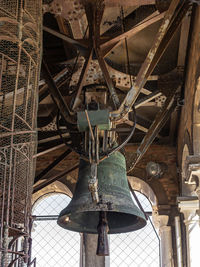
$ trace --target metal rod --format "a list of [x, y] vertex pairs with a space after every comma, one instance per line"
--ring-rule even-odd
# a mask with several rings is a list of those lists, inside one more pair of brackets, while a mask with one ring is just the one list
[[92, 48], [88, 54], [88, 57], [86, 59], [80, 75], [77, 87], [78, 88], [76, 96], [74, 102], [72, 109], [73, 111], [76, 108], [79, 103], [79, 97], [80, 97], [83, 86], [86, 79], [86, 77], [90, 64], [92, 58], [93, 50]]
[[134, 105], [135, 109], [136, 109], [145, 104], [146, 103], [147, 103], [159, 96], [163, 94], [162, 93], [158, 91], [157, 91], [155, 92], [154, 92], [142, 98], [136, 102], [135, 103]]
[[181, 217], [177, 216], [175, 218], [175, 225], [176, 241], [177, 257], [177, 265], [178, 267], [182, 267], [183, 266], [182, 251], [182, 246], [181, 233], [180, 222], [180, 218]]
[[40, 180], [52, 169], [57, 165], [67, 156], [71, 153], [71, 150], [69, 149], [67, 150], [63, 153], [54, 161], [49, 165], [41, 172], [35, 177], [34, 183], [38, 182]]
[[146, 219], [147, 220], [148, 220], [148, 216], [144, 210], [138, 198], [137, 197], [137, 196], [131, 186], [129, 181], [128, 180], [129, 187], [136, 201], [136, 202], [143, 213]]
[[88, 112], [86, 109], [85, 112], [88, 123], [89, 128], [93, 142], [95, 141], [95, 140], [92, 128], [89, 117]]
[[44, 26], [43, 25], [43, 30], [63, 40], [77, 47], [77, 46], [85, 48], [87, 48], [86, 42], [85, 41], [87, 40], [76, 40], [62, 33], [56, 31], [48, 27]]
[[33, 158], [36, 158], [44, 155], [51, 152], [61, 148], [67, 145], [63, 144], [60, 144], [60, 145], [55, 146], [51, 148], [45, 150], [34, 155], [33, 154]]
[[71, 115], [72, 115], [70, 110], [67, 104], [57, 87], [50, 73], [46, 64], [43, 59], [42, 64], [42, 71], [45, 80], [48, 85], [48, 88], [52, 97], [53, 100], [60, 111], [62, 115], [66, 122], [69, 122], [74, 124], [76, 122], [72, 119]]
[[[134, 102], [138, 96], [142, 88], [146, 82], [148, 77], [151, 73], [156, 65], [154, 59], [157, 54], [157, 52], [160, 47], [161, 42], [163, 39], [167, 31], [173, 17], [173, 15], [180, 1], [181, 0], [172, 0], [172, 1], [169, 8], [166, 13], [158, 32], [154, 43], [149, 52], [145, 60], [140, 69], [133, 87], [131, 88], [120, 107], [117, 111], [113, 111], [111, 115], [117, 119], [123, 116], [130, 111], [131, 108]], [[165, 47], [164, 46], [163, 51]]]
[[174, 97], [175, 92], [169, 97], [168, 97], [165, 103], [165, 106], [160, 111], [157, 115], [155, 119], [141, 143], [137, 150], [137, 155], [135, 159], [133, 160], [132, 165], [128, 171], [129, 172], [134, 168], [137, 163], [141, 158], [147, 150], [152, 143], [155, 138], [175, 108], [176, 107], [176, 103]]
[[75, 166], [74, 166], [69, 169], [64, 171], [57, 175], [52, 177], [41, 183], [40, 184], [33, 187], [33, 193], [35, 193], [42, 189], [48, 185], [63, 178], [65, 176], [71, 172], [75, 170], [79, 167], [79, 164], [75, 164]]
[[112, 50], [121, 44], [121, 43], [124, 39], [128, 39], [132, 37], [150, 25], [160, 20], [164, 17], [165, 13], [166, 12], [159, 14], [157, 10], [156, 12], [155, 12], [140, 22], [131, 29], [109, 40], [104, 42], [101, 46], [102, 52], [103, 57], [104, 57], [112, 51], [110, 50]]
[[[127, 0], [123, 2], [123, 6], [129, 7], [133, 6], [150, 5], [154, 5], [156, 1], [154, 0]], [[120, 0], [105, 0], [105, 5], [111, 7], [120, 6], [122, 5], [122, 1]]]

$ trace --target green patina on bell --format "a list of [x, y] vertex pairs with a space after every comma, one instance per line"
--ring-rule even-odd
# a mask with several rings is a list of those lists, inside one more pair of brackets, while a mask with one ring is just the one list
[[99, 215], [101, 211], [105, 211], [107, 214], [107, 218], [109, 230], [108, 234], [122, 233], [137, 230], [145, 226], [146, 222], [144, 215], [133, 202], [130, 192], [126, 175], [126, 165], [124, 156], [120, 152], [116, 152], [99, 164], [97, 173], [98, 177], [98, 190], [100, 202], [96, 204], [92, 201], [91, 194], [88, 189], [88, 181], [90, 177], [91, 170], [89, 162], [82, 160], [80, 162], [78, 182], [72, 199], [68, 206], [63, 210], [61, 212], [58, 219], [58, 224], [62, 227], [66, 229], [78, 232], [91, 233], [96, 234], [99, 221]]

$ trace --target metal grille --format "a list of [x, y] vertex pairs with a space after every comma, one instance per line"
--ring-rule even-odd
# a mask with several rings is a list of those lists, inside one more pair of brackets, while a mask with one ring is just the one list
[[[150, 216], [146, 226], [140, 230], [128, 233], [122, 234], [110, 235], [110, 267], [128, 267], [132, 266], [143, 267], [159, 267], [159, 245], [160, 241], [158, 236], [151, 222], [151, 218]], [[145, 212], [152, 212], [152, 208], [149, 201], [143, 194], [136, 192], [137, 197], [139, 200]]]
[[70, 199], [67, 195], [61, 194], [50, 194], [41, 200], [37, 201], [33, 208], [33, 212], [34, 220], [32, 236], [33, 243], [33, 247], [32, 254], [36, 257], [37, 267], [61, 267], [65, 266], [72, 267], [78, 267], [80, 259], [80, 235], [81, 234], [69, 231], [58, 226], [56, 221], [59, 213], [63, 209], [68, 205]]
[[37, 102], [37, 91], [39, 76], [41, 45], [41, 32], [42, 4], [40, 0], [0, 0], [0, 240], [1, 266], [13, 266], [14, 263], [20, 266], [30, 265], [32, 260], [28, 257], [29, 249], [29, 221], [31, 206], [31, 197], [35, 163], [32, 159], [36, 149], [36, 134]]

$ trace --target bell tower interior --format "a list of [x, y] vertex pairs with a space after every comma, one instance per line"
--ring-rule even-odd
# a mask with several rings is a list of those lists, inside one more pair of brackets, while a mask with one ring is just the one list
[[2, 267], [20, 267], [24, 266], [53, 267], [65, 266], [74, 267], [134, 267], [199, 267], [198, 248], [200, 237], [200, 101], [200, 0], [194, 0], [31, 0], [0, 0], [0, 187], [0, 261]]

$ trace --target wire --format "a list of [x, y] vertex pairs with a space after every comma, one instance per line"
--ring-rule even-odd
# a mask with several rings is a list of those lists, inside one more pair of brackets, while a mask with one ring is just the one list
[[109, 152], [108, 153], [108, 154], [100, 159], [100, 161], [101, 161], [110, 156], [114, 153], [120, 150], [126, 145], [133, 135], [135, 131], [136, 125], [136, 112], [134, 106], [133, 106], [134, 122], [131, 132], [128, 137], [123, 141], [125, 142], [123, 142], [115, 148], [113, 149]]

